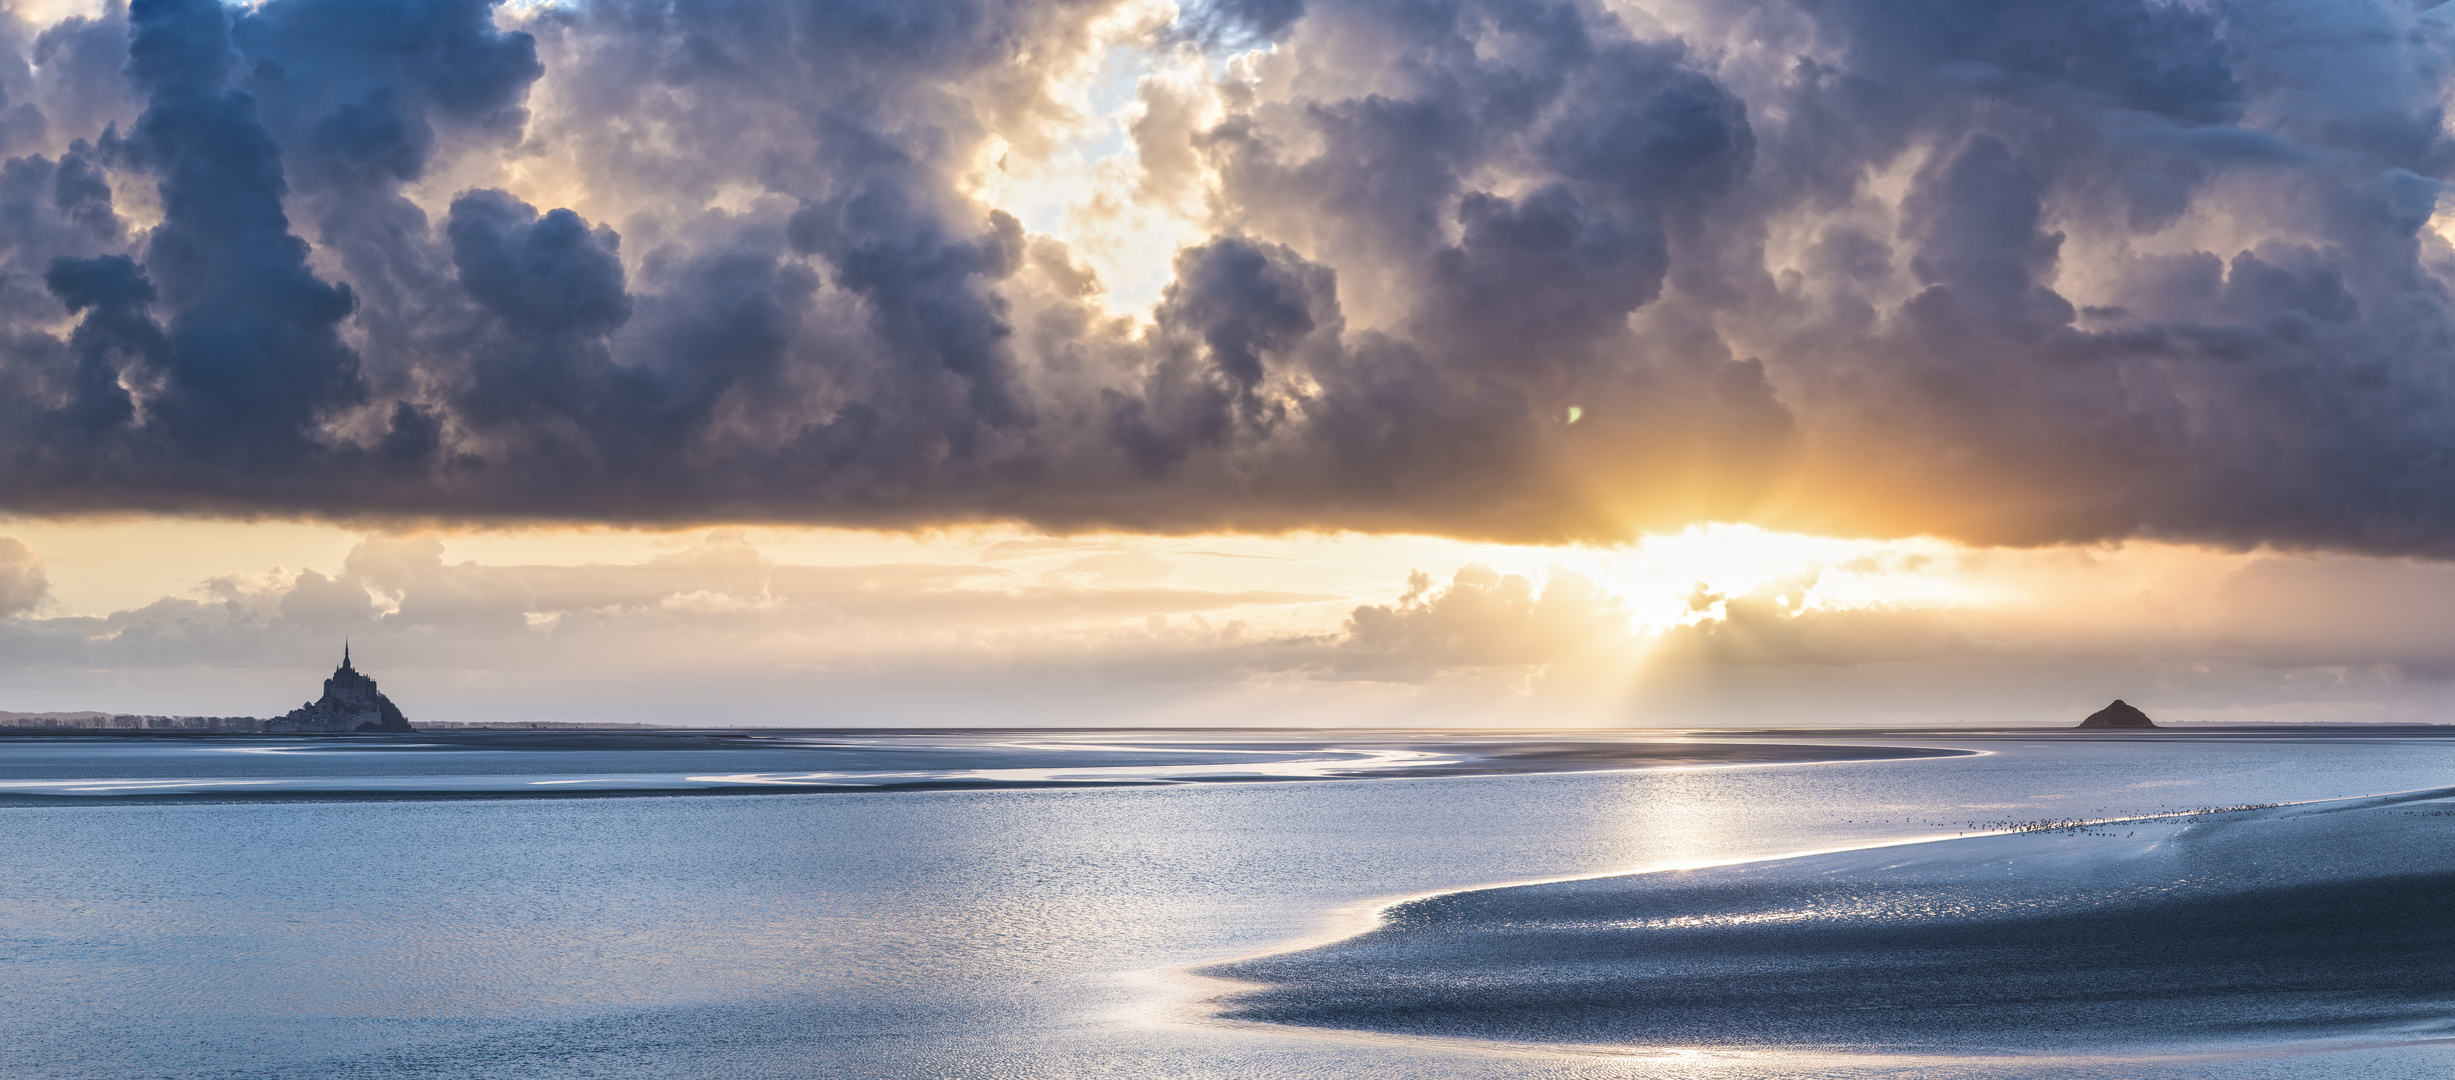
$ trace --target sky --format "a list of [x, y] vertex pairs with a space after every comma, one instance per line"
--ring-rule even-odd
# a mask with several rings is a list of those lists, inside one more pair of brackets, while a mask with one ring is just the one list
[[0, 18], [0, 709], [267, 716], [311, 693], [344, 638], [412, 718], [709, 724], [1935, 724], [2072, 722], [2114, 696], [2186, 720], [2444, 720], [2455, 672], [2455, 246], [2447, 104], [2455, 9], [2412, 0], [1016, 0], [145, 0], [39, 0]]

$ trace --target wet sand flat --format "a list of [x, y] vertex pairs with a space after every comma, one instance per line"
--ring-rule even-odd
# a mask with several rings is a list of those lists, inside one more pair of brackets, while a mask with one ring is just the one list
[[1770, 1048], [1959, 1054], [2190, 1050], [2317, 1039], [2416, 1039], [2455, 1036], [2455, 788], [2389, 797], [2159, 818], [1913, 844], [1766, 862], [1444, 894], [1392, 907], [1380, 929], [1321, 948], [1211, 967], [1204, 973], [1259, 985], [1219, 1001], [1225, 1018], [1324, 1028], [1539, 1043]]

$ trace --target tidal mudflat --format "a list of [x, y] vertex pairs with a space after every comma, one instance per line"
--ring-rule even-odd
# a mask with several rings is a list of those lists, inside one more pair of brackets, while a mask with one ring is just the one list
[[1394, 906], [1374, 931], [1329, 946], [1214, 968], [1209, 973], [1268, 986], [1229, 998], [1228, 1017], [1396, 1033], [1627, 1046], [1696, 1046], [1938, 1053], [2204, 1052], [2238, 1045], [2333, 1039], [2440, 1039], [2455, 1033], [2455, 787], [2382, 797], [2032, 827], [2016, 832], [1760, 862], [1447, 894]]
[[[1269, 732], [803, 733], [791, 749], [613, 736], [337, 741], [78, 740], [0, 743], [0, 767], [19, 794], [0, 813], [0, 1039], [5, 1077], [1145, 1077], [2404, 1076], [2443, 1069], [2431, 868], [2450, 825], [2436, 800], [2311, 802], [2445, 787], [2455, 741], [2432, 729], [2090, 736], [2048, 733], [1319, 733]], [[685, 791], [542, 798], [571, 778], [812, 775], [980, 781], [973, 787], [700, 795]], [[2266, 946], [2290, 978], [2248, 983], [2217, 960], [2159, 961], [2164, 936], [2214, 949], [2265, 926], [2314, 935]], [[2093, 970], [2113, 1005], [1984, 987], [1989, 966], [2034, 989], [2064, 978], [2049, 960]], [[1440, 982], [1488, 988], [1483, 1018], [1442, 1012]], [[1962, 837], [2029, 822], [2121, 820], [2124, 828]], [[1802, 760], [1801, 746], [1856, 748], [1857, 760]], [[2302, 803], [2234, 814], [2171, 816], [2195, 808]], [[1884, 758], [1874, 746], [1951, 752]], [[1413, 1002], [1417, 1021], [1374, 1013]]]

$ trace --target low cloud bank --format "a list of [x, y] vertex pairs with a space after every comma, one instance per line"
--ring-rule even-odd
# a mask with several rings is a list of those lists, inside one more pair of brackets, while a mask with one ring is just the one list
[[1301, 543], [1231, 552], [1144, 538], [984, 541], [973, 558], [825, 564], [781, 560], [739, 533], [717, 532], [665, 554], [619, 563], [488, 563], [449, 559], [437, 535], [367, 536], [335, 567], [216, 575], [189, 592], [106, 614], [60, 614], [37, 553], [0, 539], [0, 581], [12, 606], [0, 620], [0, 660], [19, 708], [247, 714], [292, 701], [328, 664], [345, 636], [371, 671], [419, 689], [429, 719], [615, 719], [694, 724], [1289, 723], [1780, 725], [2060, 721], [2076, 705], [2124, 695], [2172, 719], [2436, 719], [2455, 692], [2455, 637], [2439, 614], [2455, 600], [2455, 571], [2405, 560], [2217, 554], [2165, 548], [1900, 552], [1818, 558], [1729, 582], [1639, 575], [1610, 560], [1518, 573], [1469, 564], [1442, 581], [1418, 571], [1401, 587], [1305, 568]]

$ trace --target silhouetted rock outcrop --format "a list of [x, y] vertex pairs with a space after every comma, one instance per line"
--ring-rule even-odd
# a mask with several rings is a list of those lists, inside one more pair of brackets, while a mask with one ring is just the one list
[[352, 667], [346, 646], [342, 664], [325, 683], [322, 698], [269, 722], [268, 729], [276, 733], [406, 732], [413, 730], [400, 710], [377, 690], [376, 681]]
[[2157, 727], [2144, 712], [2117, 698], [2108, 706], [2090, 715], [2077, 726], [2081, 729], [2153, 729]]

